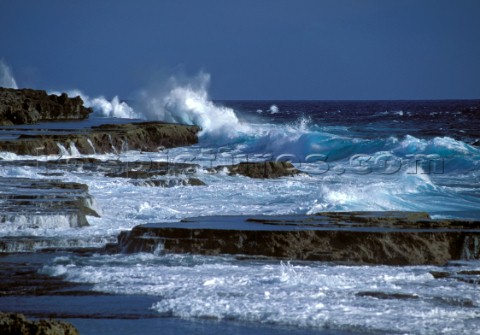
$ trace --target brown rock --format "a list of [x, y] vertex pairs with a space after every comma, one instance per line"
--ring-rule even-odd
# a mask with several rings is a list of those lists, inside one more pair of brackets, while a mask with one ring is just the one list
[[[376, 213], [325, 213], [313, 215], [261, 216], [257, 217], [237, 216], [200, 217], [187, 219], [177, 223], [165, 223], [141, 225], [119, 235], [117, 247], [110, 248], [127, 252], [153, 252], [161, 244], [165, 252], [176, 253], [194, 253], [211, 255], [230, 254], [270, 257], [284, 259], [328, 261], [344, 263], [363, 264], [412, 265], [431, 264], [444, 264], [449, 261], [461, 259], [469, 248], [469, 255], [478, 255], [466, 241], [480, 237], [480, 229], [458, 228], [453, 219], [450, 225], [430, 228], [416, 227], [413, 221], [404, 227], [402, 222], [408, 217], [424, 218], [422, 213], [406, 213], [398, 212], [397, 222], [391, 212], [383, 223], [382, 216]], [[355, 221], [356, 216], [367, 217], [376, 217], [375, 225]]]
[[90, 108], [83, 107], [83, 101], [80, 97], [70, 98], [64, 93], [60, 96], [54, 95], [49, 95], [43, 90], [0, 88], [0, 125], [9, 125], [32, 124], [43, 121], [79, 120], [87, 118], [94, 111]]
[[289, 176], [293, 176], [302, 172], [298, 170], [289, 162], [285, 162], [281, 161], [277, 162], [269, 161], [263, 162], [242, 162], [236, 165], [217, 166], [214, 171], [219, 171], [227, 167], [230, 175], [237, 175], [237, 174], [245, 176], [252, 178], [277, 178]]
[[30, 335], [34, 334], [43, 335], [79, 335], [79, 333], [75, 327], [71, 324], [66, 322], [54, 320], [47, 320], [31, 321], [25, 318], [24, 314], [10, 313], [0, 313], [0, 333], [3, 335]]
[[95, 127], [88, 131], [81, 133], [75, 133], [58, 135], [54, 134], [42, 135], [22, 135], [17, 139], [0, 141], [0, 150], [11, 152], [21, 155], [37, 155], [41, 154], [54, 155], [61, 154], [60, 144], [67, 149], [74, 145], [81, 154], [119, 153], [128, 150], [157, 151], [161, 149], [182, 146], [192, 145], [198, 142], [197, 133], [200, 129], [200, 127], [175, 124], [170, 124], [159, 122], [145, 122], [141, 123], [110, 125], [104, 125], [99, 127]]

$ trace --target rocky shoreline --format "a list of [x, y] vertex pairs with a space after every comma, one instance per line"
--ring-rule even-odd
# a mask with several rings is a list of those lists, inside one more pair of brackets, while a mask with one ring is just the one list
[[[454, 220], [431, 220], [426, 213], [390, 212], [364, 213], [321, 213], [309, 216], [225, 217], [194, 218], [174, 224], [150, 224], [138, 226], [119, 235], [119, 243], [108, 247], [109, 251], [123, 252], [152, 251], [162, 247], [165, 253], [237, 254], [287, 259], [397, 265], [420, 264], [441, 264], [453, 259], [468, 258], [478, 259], [479, 223]], [[207, 186], [197, 173], [201, 166], [193, 163], [139, 161], [130, 163], [113, 160], [104, 161], [94, 158], [61, 158], [65, 154], [89, 154], [118, 153], [134, 150], [155, 152], [169, 148], [197, 144], [200, 127], [159, 122], [137, 122], [125, 124], [103, 124], [80, 129], [52, 129], [40, 125], [36, 128], [17, 129], [12, 134], [10, 125], [29, 124], [44, 121], [74, 121], [87, 118], [93, 110], [84, 107], [81, 97], [69, 98], [66, 94], [48, 95], [45, 91], [29, 90], [0, 89], [0, 123], [8, 136], [0, 140], [0, 150], [21, 155], [60, 155], [56, 160], [31, 160], [0, 161], [0, 166], [35, 166], [46, 171], [38, 174], [60, 178], [65, 172], [100, 173], [109, 178], [127, 178], [135, 186], [160, 187]], [[86, 185], [45, 179], [1, 178], [0, 182], [4, 191], [0, 196], [3, 206], [0, 222], [20, 229], [50, 226], [48, 222], [57, 220], [67, 227], [80, 228], [88, 225], [87, 216], [99, 216]], [[291, 177], [302, 173], [289, 162], [264, 161], [215, 166], [204, 170], [210, 174], [223, 173], [261, 179]], [[0, 249], [7, 253], [15, 242], [15, 238], [2, 238]], [[32, 248], [43, 243], [32, 238]]]

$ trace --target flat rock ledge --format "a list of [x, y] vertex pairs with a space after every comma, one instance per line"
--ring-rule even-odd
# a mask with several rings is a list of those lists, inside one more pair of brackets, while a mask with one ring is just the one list
[[187, 253], [211, 255], [227, 254], [244, 255], [241, 257], [255, 257], [296, 260], [320, 261], [355, 264], [415, 265], [432, 264], [441, 265], [453, 260], [480, 259], [480, 221], [440, 220], [431, 220], [427, 213], [397, 212], [348, 212], [344, 213], [321, 213], [314, 215], [248, 216], [218, 216], [187, 219], [177, 223], [162, 223], [141, 225], [119, 235], [117, 244], [107, 246], [107, 251], [129, 253], [142, 252]]
[[6, 151], [21, 155], [62, 155], [66, 153], [70, 154], [78, 151], [81, 154], [97, 154], [112, 153], [117, 154], [129, 150], [136, 150], [154, 152], [168, 148], [192, 145], [198, 143], [197, 133], [201, 130], [196, 126], [192, 126], [159, 122], [140, 122], [127, 124], [104, 125], [77, 132], [72, 132], [56, 134], [42, 134], [38, 133], [32, 134], [24, 133], [14, 139], [0, 140], [0, 151]]
[[83, 107], [83, 100], [78, 96], [74, 98], [70, 98], [64, 93], [59, 96], [55, 95], [48, 95], [46, 91], [29, 89], [18, 89], [0, 88], [0, 125], [6, 126], [10, 125], [33, 124], [44, 121], [81, 120], [87, 118], [94, 111], [90, 108]]
[[13, 313], [0, 313], [0, 333], [3, 335], [72, 335], [79, 335], [79, 333], [75, 327], [71, 324], [66, 322], [54, 320], [47, 320], [29, 321], [23, 314]]

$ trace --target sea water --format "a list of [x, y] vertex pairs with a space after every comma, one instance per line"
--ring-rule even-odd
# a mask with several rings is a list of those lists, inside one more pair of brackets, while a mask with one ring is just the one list
[[[200, 125], [199, 145], [150, 153], [122, 150], [115, 154], [89, 155], [102, 160], [117, 159], [127, 168], [137, 161], [187, 162], [200, 165], [194, 175], [204, 181], [207, 186], [161, 188], [132, 185], [128, 179], [105, 177], [101, 171], [84, 170], [80, 167], [66, 171], [59, 177], [45, 176], [41, 167], [6, 165], [0, 168], [0, 178], [54, 178], [87, 184], [101, 217], [88, 217], [90, 227], [78, 228], [37, 224], [37, 228], [15, 229], [7, 225], [0, 226], [2, 236], [13, 237], [31, 236], [48, 239], [50, 247], [60, 246], [98, 247], [115, 241], [118, 233], [143, 223], [172, 222], [191, 216], [269, 214], [312, 214], [324, 211], [425, 211], [435, 218], [480, 219], [480, 148], [474, 144], [480, 139], [480, 101], [220, 101], [210, 101], [205, 91], [181, 87], [170, 92], [163, 100], [149, 103], [149, 109], [141, 112], [117, 101], [113, 107], [96, 102], [97, 112], [112, 117], [117, 107], [121, 115]], [[53, 257], [39, 268], [40, 273], [74, 282], [92, 284], [92, 291], [121, 295], [142, 295], [150, 297], [148, 309], [160, 317], [170, 320], [213, 320], [243, 324], [262, 332], [261, 324], [314, 331], [438, 334], [480, 334], [480, 298], [475, 278], [456, 275], [462, 271], [479, 271], [479, 262], [456, 262], [443, 267], [425, 266], [400, 267], [384, 266], [350, 266], [300, 262], [242, 261], [234, 257], [214, 257], [186, 255], [155, 254], [77, 256], [72, 254]], [[292, 177], [268, 180], [210, 172], [212, 166], [264, 160], [287, 160], [306, 173]], [[2, 152], [2, 160], [13, 161], [27, 158], [43, 160], [59, 158], [42, 156], [24, 157]], [[62, 159], [81, 156], [75, 148], [64, 148]], [[436, 271], [445, 271], [452, 274], [449, 278], [437, 279], [431, 273]], [[15, 251], [34, 251], [19, 243]]]

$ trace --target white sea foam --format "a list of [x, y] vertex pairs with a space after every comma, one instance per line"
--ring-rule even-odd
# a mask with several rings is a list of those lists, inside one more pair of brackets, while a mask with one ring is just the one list
[[[127, 118], [130, 119], [141, 119], [145, 117], [142, 114], [135, 112], [134, 109], [125, 102], [120, 100], [118, 96], [116, 96], [109, 100], [102, 96], [92, 98], [85, 94], [79, 90], [69, 90], [66, 92], [69, 97], [73, 97], [80, 96], [84, 102], [84, 106], [93, 108], [94, 114], [105, 117]], [[55, 91], [51, 91], [50, 94], [60, 95], [62, 92]]]
[[[79, 257], [57, 259], [54, 264], [45, 267], [44, 271], [53, 275], [63, 273], [69, 281], [92, 283], [95, 290], [112, 293], [131, 294], [146, 294], [160, 297], [158, 302], [152, 306], [159, 314], [185, 318], [208, 318], [278, 324], [299, 327], [307, 327], [368, 332], [420, 334], [429, 333], [462, 334], [474, 334], [480, 327], [479, 311], [480, 297], [474, 285], [455, 280], [435, 280], [429, 271], [445, 271], [445, 268], [427, 266], [407, 267], [367, 266], [334, 266], [317, 263], [303, 264], [248, 262], [240, 262], [228, 257], [212, 257], [181, 255], [136, 254], [132, 255], [96, 256], [91, 258]], [[387, 294], [403, 294], [406, 298], [377, 299], [361, 292], [378, 292]], [[463, 269], [472, 269], [479, 265], [471, 264]], [[458, 270], [458, 266], [450, 270]]]
[[273, 104], [275, 105], [271, 105], [269, 109], [270, 114], [275, 114], [279, 113], [279, 109], [277, 105]]

